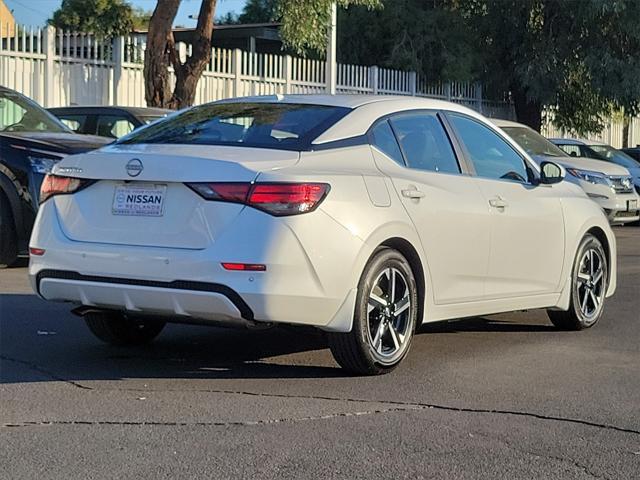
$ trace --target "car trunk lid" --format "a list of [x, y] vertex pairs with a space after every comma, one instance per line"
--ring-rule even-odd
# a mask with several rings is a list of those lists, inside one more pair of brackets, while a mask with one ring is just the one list
[[195, 182], [252, 182], [260, 172], [292, 165], [298, 161], [298, 152], [234, 147], [220, 147], [157, 145], [148, 146], [138, 145], [125, 148], [115, 146], [96, 152], [66, 158], [54, 168], [54, 174], [97, 180], [92, 185], [72, 195], [60, 195], [53, 197], [64, 234], [74, 241], [171, 248], [202, 249], [210, 246], [244, 207], [240, 204], [206, 201], [184, 183]]

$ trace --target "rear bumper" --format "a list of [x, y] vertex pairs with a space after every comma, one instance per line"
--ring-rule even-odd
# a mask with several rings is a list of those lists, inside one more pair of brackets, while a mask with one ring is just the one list
[[56, 270], [42, 270], [35, 276], [35, 288], [39, 295], [48, 300], [63, 301], [80, 304], [85, 306], [121, 310], [133, 313], [167, 315], [186, 322], [209, 322], [250, 327], [258, 325], [254, 320], [254, 313], [238, 293], [226, 286], [212, 283], [182, 281], [164, 282], [82, 275], [76, 272]]
[[[355, 281], [350, 274], [363, 243], [342, 227], [336, 228], [335, 220], [320, 211], [286, 222], [252, 209], [246, 209], [227, 230], [206, 249], [186, 249], [134, 246], [72, 241], [62, 231], [53, 202], [45, 202], [39, 212], [30, 246], [45, 249], [45, 255], [30, 257], [29, 274], [33, 289], [46, 300], [69, 302], [77, 305], [161, 316], [169, 321], [220, 324], [228, 323], [249, 325], [274, 322], [315, 326], [335, 331], [348, 331], [351, 327], [355, 297]], [[265, 272], [227, 271], [220, 264], [225, 261], [266, 264]]]

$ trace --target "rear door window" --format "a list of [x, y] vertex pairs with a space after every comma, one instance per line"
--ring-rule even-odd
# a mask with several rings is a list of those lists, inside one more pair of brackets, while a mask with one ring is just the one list
[[87, 115], [62, 114], [57, 116], [63, 123], [77, 133], [84, 133], [82, 134], [93, 133], [87, 131]]
[[126, 117], [118, 115], [99, 115], [97, 119], [97, 135], [105, 137], [119, 138], [131, 132], [135, 129], [135, 125]]
[[397, 137], [408, 166], [414, 169], [453, 174], [460, 173], [460, 167], [449, 139], [436, 113], [428, 113], [406, 114], [395, 117], [390, 120], [394, 131]]
[[574, 145], [562, 144], [564, 145], [560, 145], [560, 147], [564, 152], [570, 156], [578, 157], [583, 156], [579, 146], [575, 145]]
[[372, 144], [377, 148], [403, 167], [405, 164], [398, 143], [392, 130], [387, 120], [385, 120], [376, 125], [371, 131]]

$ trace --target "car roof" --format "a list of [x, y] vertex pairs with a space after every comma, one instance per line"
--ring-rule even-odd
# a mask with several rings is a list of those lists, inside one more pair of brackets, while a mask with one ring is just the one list
[[577, 138], [550, 138], [549, 140], [556, 144], [571, 145], [583, 145], [587, 146], [592, 145], [607, 145], [606, 143], [599, 141], [585, 139]]
[[122, 112], [130, 113], [135, 116], [143, 116], [156, 115], [163, 116], [174, 111], [166, 109], [147, 107], [112, 106], [108, 106], [88, 105], [84, 106], [78, 105], [62, 107], [54, 107], [46, 109], [52, 112], [63, 113], [94, 113], [101, 112], [105, 113]]
[[[377, 103], [387, 105], [389, 109], [393, 109], [395, 104], [404, 103], [408, 100], [415, 102], [416, 108], [423, 109], [447, 109], [451, 110], [451, 105], [458, 105], [446, 101], [422, 97], [395, 95], [340, 94], [333, 95], [325, 94], [288, 94], [284, 95], [275, 95], [253, 96], [225, 99], [213, 103], [237, 103], [241, 102], [254, 103], [292, 103], [344, 107], [353, 109], [366, 105]], [[460, 106], [463, 110], [468, 110], [464, 107]]]

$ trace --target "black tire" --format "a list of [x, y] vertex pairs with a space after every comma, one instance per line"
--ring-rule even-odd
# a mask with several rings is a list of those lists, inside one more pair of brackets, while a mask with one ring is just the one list
[[[377, 251], [368, 262], [359, 282], [352, 329], [350, 333], [328, 333], [328, 340], [331, 351], [338, 364], [347, 371], [360, 375], [375, 375], [387, 373], [397, 367], [409, 351], [410, 343], [416, 328], [418, 309], [418, 294], [414, 275], [408, 261], [396, 250], [385, 248]], [[395, 296], [389, 303], [390, 295], [384, 292], [385, 284], [389, 289], [392, 281], [389, 276], [394, 276], [396, 287]], [[387, 307], [373, 299], [373, 295], [385, 301]], [[397, 315], [393, 314], [392, 310], [399, 311]], [[375, 292], [381, 292], [380, 298]]]
[[0, 269], [5, 268], [14, 264], [18, 256], [18, 240], [16, 232], [14, 220], [8, 201], [2, 192], [0, 192]]
[[[591, 327], [597, 323], [603, 312], [605, 297], [608, 286], [609, 271], [608, 258], [601, 242], [593, 235], [587, 234], [581, 242], [576, 254], [572, 271], [571, 297], [568, 311], [551, 310], [547, 311], [550, 320], [558, 328], [564, 330], [582, 330]], [[590, 260], [586, 257], [592, 255]], [[594, 270], [590, 270], [593, 265]]]
[[85, 315], [84, 319], [88, 327], [97, 338], [107, 343], [118, 346], [131, 346], [147, 344], [157, 337], [164, 327], [166, 322], [153, 319], [149, 319], [133, 318], [121, 313], [115, 312], [90, 312]]

